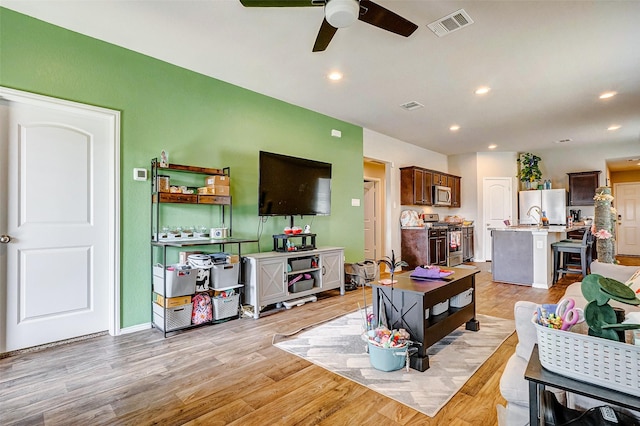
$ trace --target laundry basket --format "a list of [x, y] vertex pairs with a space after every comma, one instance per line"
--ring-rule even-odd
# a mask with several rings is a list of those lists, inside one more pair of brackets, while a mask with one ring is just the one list
[[537, 324], [534, 319], [537, 335], [540, 363], [547, 370], [581, 381], [594, 384], [629, 394], [640, 397], [640, 346], [633, 345], [593, 336], [550, 328]]

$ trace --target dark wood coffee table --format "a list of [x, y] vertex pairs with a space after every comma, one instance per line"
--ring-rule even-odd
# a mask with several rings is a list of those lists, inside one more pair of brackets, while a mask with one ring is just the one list
[[[393, 277], [397, 282], [393, 286], [372, 282], [372, 301], [375, 324], [377, 324], [379, 307], [383, 305], [389, 328], [394, 329], [404, 328], [410, 333], [411, 339], [417, 346], [418, 350], [410, 359], [410, 367], [422, 372], [429, 368], [428, 348], [466, 322], [466, 330], [478, 331], [480, 327], [479, 323], [475, 318], [475, 276], [480, 270], [453, 267], [454, 274], [445, 279], [419, 280], [410, 277], [410, 271]], [[447, 311], [439, 315], [430, 315], [433, 310], [433, 306], [461, 293], [470, 288], [473, 289], [472, 301], [469, 305], [459, 308], [450, 307]], [[428, 319], [426, 313], [429, 308]]]

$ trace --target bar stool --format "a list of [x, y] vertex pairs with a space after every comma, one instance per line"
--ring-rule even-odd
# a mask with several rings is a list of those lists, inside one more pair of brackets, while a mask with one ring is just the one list
[[[575, 273], [581, 273], [583, 277], [586, 276], [592, 259], [593, 235], [589, 228], [584, 234], [581, 241], [569, 240], [564, 240], [550, 244], [553, 250], [553, 262], [554, 266], [553, 273], [553, 283], [556, 283], [560, 274]], [[569, 264], [568, 259], [570, 253], [580, 254], [580, 264]], [[571, 268], [571, 266], [579, 266], [579, 269]]]

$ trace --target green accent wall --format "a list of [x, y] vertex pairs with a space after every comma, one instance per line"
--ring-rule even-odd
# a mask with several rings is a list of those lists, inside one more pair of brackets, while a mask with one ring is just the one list
[[[288, 223], [288, 218], [270, 218], [262, 225], [257, 215], [258, 151], [264, 150], [333, 163], [332, 196], [332, 212], [330, 216], [296, 218], [296, 225], [311, 224], [320, 246], [345, 246], [346, 262], [362, 260], [364, 251], [363, 207], [351, 207], [351, 199], [363, 197], [363, 131], [360, 127], [235, 86], [135, 52], [49, 24], [4, 8], [0, 8], [0, 85], [11, 88], [113, 109], [121, 112], [120, 166], [121, 170], [121, 325], [127, 327], [150, 322], [150, 207], [150, 182], [132, 181], [132, 171], [136, 166], [149, 169], [150, 161], [164, 149], [169, 151], [169, 162], [215, 168], [230, 167], [233, 202], [233, 237], [256, 237], [261, 228], [261, 251], [272, 250], [271, 234], [280, 233]], [[219, 216], [187, 206], [183, 212], [172, 207], [169, 213], [181, 225], [218, 225]], [[243, 253], [258, 252], [258, 245], [250, 244], [242, 248]], [[341, 130], [342, 138], [331, 137], [331, 129]]]

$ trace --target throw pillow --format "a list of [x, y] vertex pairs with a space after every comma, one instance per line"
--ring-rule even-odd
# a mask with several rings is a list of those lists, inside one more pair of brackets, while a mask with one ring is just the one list
[[636, 294], [640, 295], [640, 269], [638, 269], [629, 279], [625, 284], [631, 288]]

